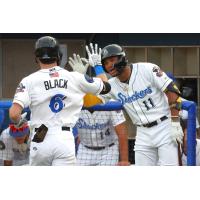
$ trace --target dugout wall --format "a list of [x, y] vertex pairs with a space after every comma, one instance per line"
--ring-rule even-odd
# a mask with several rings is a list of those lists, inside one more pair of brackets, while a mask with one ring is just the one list
[[[0, 93], [0, 98], [7, 99], [13, 98], [14, 93], [17, 85], [21, 79], [25, 76], [30, 74], [38, 69], [36, 62], [35, 64], [34, 51], [35, 39], [2, 39], [0, 42], [0, 71], [2, 72], [0, 78], [0, 84], [1, 88]], [[73, 53], [77, 53], [81, 56], [85, 56], [85, 41], [83, 40], [58, 40], [61, 44], [66, 46], [67, 50], [67, 57], [72, 56]]]
[[[140, 62], [144, 61], [156, 63], [158, 65], [165, 71], [169, 71], [173, 73], [177, 79], [180, 79], [186, 86], [188, 83], [193, 86], [194, 94], [194, 98], [188, 100], [196, 101], [198, 108], [198, 118], [200, 121], [200, 34], [145, 34], [141, 33], [135, 34], [111, 33], [113, 34], [103, 33], [96, 34], [94, 33], [82, 34], [84, 33], [66, 34], [50, 34], [56, 37], [59, 41], [67, 46], [67, 58], [75, 52], [85, 56], [85, 44], [91, 42], [97, 42], [102, 47], [110, 43], [117, 43], [125, 47], [130, 62]], [[34, 44], [37, 38], [45, 34], [25, 34], [22, 33], [18, 34], [0, 34], [0, 91], [0, 98], [7, 99], [12, 98], [17, 84], [23, 76], [36, 70], [37, 66], [34, 60], [33, 51], [34, 53]], [[135, 133], [135, 127], [130, 123], [130, 119], [127, 117], [129, 129], [130, 130], [129, 137], [134, 139]]]

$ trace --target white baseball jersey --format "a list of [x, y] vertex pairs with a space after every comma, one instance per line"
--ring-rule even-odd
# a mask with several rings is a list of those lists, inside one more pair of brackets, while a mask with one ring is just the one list
[[31, 111], [31, 124], [33, 127], [37, 127], [44, 123], [47, 127], [64, 126], [62, 125], [73, 127], [78, 119], [83, 103], [83, 98], [86, 93], [98, 94], [102, 91], [103, 87], [103, 82], [98, 78], [90, 78], [81, 74], [77, 72], [70, 72], [58, 66], [48, 69], [42, 69], [24, 78], [19, 85], [16, 91], [13, 102], [20, 104], [23, 108], [29, 106]]
[[122, 111], [96, 111], [92, 113], [87, 110], [82, 110], [79, 118], [76, 124], [76, 126], [78, 129], [78, 133], [82, 144], [85, 145], [93, 147], [98, 147], [107, 146], [112, 143], [116, 143], [118, 140], [114, 127], [124, 122], [125, 118]]
[[[196, 139], [196, 166], [200, 166], [200, 140], [198, 139]], [[187, 164], [187, 155], [186, 157], [184, 153], [182, 156], [182, 163], [185, 167]]]
[[168, 100], [164, 92], [163, 92], [166, 88], [172, 81], [165, 73], [161, 71], [157, 65], [149, 63], [136, 63], [132, 65], [132, 71], [129, 82], [128, 84], [120, 82], [116, 76], [108, 80], [111, 85], [111, 92], [105, 95], [101, 95], [106, 102], [109, 99], [116, 99], [120, 101], [123, 105], [130, 117], [133, 122], [138, 125], [150, 123], [164, 116], [170, 116], [170, 110], [168, 104]]
[[13, 165], [21, 165], [28, 164], [29, 152], [29, 142], [28, 140], [28, 144], [22, 144], [22, 145], [17, 143], [17, 142], [14, 138], [10, 136], [9, 131], [9, 126], [8, 128], [4, 130], [1, 134], [0, 139], [5, 144], [5, 148], [4, 150], [0, 150], [0, 159], [5, 160], [12, 160], [14, 161]]

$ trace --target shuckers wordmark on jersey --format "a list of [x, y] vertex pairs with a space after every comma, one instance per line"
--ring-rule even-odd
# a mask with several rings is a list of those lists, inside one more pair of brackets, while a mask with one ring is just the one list
[[126, 96], [120, 92], [118, 94], [119, 100], [120, 100], [122, 104], [129, 103], [130, 103], [139, 99], [143, 99], [147, 94], [151, 94], [152, 92], [152, 91], [151, 87], [148, 87], [144, 90], [142, 90], [138, 92], [137, 91], [131, 96]]
[[90, 124], [88, 123], [84, 120], [80, 118], [79, 119], [77, 122], [77, 124], [76, 124], [79, 129], [87, 129], [94, 130], [98, 129], [101, 130], [106, 127], [109, 126], [110, 121], [109, 123], [109, 121], [105, 123], [100, 123]]
[[47, 90], [55, 88], [63, 88], [67, 89], [67, 86], [68, 80], [60, 79], [56, 79], [52, 80], [44, 81], [45, 89]]

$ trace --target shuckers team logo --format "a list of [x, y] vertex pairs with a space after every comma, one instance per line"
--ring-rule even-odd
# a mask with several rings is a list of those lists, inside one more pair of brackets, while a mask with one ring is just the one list
[[88, 124], [88, 123], [83, 120], [85, 119], [80, 118], [79, 119], [76, 124], [76, 127], [80, 129], [85, 129], [96, 130], [98, 130], [96, 129], [101, 130], [109, 125], [110, 122], [109, 121], [105, 123], [100, 123]]
[[116, 95], [119, 97], [119, 101], [124, 105], [126, 103], [130, 103], [135, 101], [139, 99], [143, 99], [147, 94], [151, 94], [152, 92], [152, 91], [151, 87], [149, 87], [144, 90], [142, 90], [138, 92], [137, 91], [131, 96], [126, 96], [120, 92]]

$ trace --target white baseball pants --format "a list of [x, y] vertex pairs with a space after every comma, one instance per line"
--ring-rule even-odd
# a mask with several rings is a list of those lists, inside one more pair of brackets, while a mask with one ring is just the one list
[[75, 148], [74, 139], [73, 135], [71, 131], [66, 131], [61, 129], [61, 127], [54, 127], [56, 128], [51, 128], [49, 129], [43, 142], [39, 143], [36, 143], [31, 141], [30, 152], [30, 165], [39, 166], [60, 166], [75, 165], [76, 161], [75, 154]]
[[77, 154], [77, 165], [88, 166], [95, 166], [99, 165], [104, 166], [113, 166], [118, 164], [119, 158], [119, 151], [118, 144], [114, 144], [114, 145], [110, 147], [106, 147], [105, 149], [101, 150], [95, 150], [89, 149], [82, 144], [80, 143]]
[[158, 165], [169, 166], [175, 166], [179, 165], [178, 160], [178, 148], [176, 143], [172, 141], [171, 132], [171, 123], [170, 119], [168, 119], [163, 121], [157, 125], [150, 128], [144, 127], [137, 127], [137, 132], [135, 146], [135, 165], [144, 166], [154, 166]]

